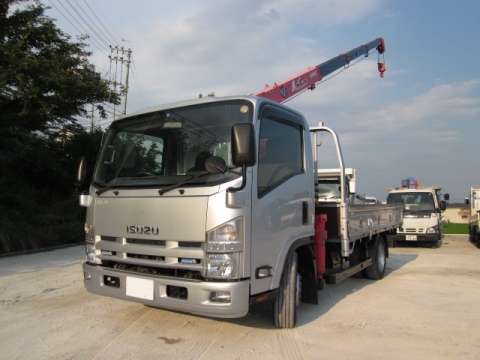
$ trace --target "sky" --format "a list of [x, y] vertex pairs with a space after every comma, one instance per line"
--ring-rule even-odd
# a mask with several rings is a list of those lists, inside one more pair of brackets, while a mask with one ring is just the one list
[[[218, 96], [248, 94], [346, 51], [381, 36], [385, 38], [387, 71], [383, 80], [378, 77], [375, 55], [347, 69], [337, 76], [286, 104], [304, 114], [310, 124], [315, 125], [321, 120], [339, 133], [346, 165], [357, 169], [358, 192], [384, 199], [387, 188], [398, 186], [403, 178], [413, 176], [425, 185], [439, 185], [456, 201], [462, 201], [471, 186], [480, 184], [480, 160], [478, 148], [480, 135], [480, 72], [479, 67], [480, 1], [324, 0], [163, 1], [147, 0], [43, 0], [51, 8], [48, 13], [67, 34], [78, 35], [82, 19], [73, 11], [71, 4], [88, 22], [88, 5], [95, 12], [110, 33], [120, 44], [133, 50], [134, 64], [129, 93], [128, 112], [213, 92]], [[99, 26], [91, 37], [105, 38], [92, 49], [91, 61], [105, 74], [108, 64], [106, 42], [109, 36]], [[325, 141], [325, 154], [319, 155], [326, 167], [333, 159]]]

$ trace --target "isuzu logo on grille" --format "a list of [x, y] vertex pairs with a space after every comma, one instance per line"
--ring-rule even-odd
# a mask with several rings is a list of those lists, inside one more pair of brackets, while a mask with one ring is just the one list
[[154, 235], [158, 235], [159, 233], [159, 229], [158, 227], [142, 225], [128, 225], [126, 228], [126, 232], [130, 234], [135, 234]]

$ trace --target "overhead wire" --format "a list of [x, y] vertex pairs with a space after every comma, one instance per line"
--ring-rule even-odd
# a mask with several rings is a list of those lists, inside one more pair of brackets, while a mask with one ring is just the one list
[[65, 0], [66, 2], [70, 7], [78, 16], [89, 29], [90, 29], [92, 37], [95, 36], [99, 41], [104, 43], [104, 44], [107, 49], [109, 45], [108, 41], [104, 41], [106, 40], [100, 36], [97, 32], [90, 24], [82, 15], [78, 10], [70, 1], [71, 0]]
[[[90, 34], [84, 28], [70, 12], [62, 3], [63, 2], [58, 1], [58, 4], [64, 9], [62, 10], [54, 4], [53, 0], [49, 0], [48, 2], [52, 8], [53, 8], [80, 34], [78, 35], [85, 34]], [[89, 38], [93, 41], [90, 44], [98, 50], [106, 53], [102, 44], [98, 43], [98, 41], [90, 36]], [[68, 14], [66, 16], [65, 12]]]
[[112, 42], [108, 35], [105, 32], [98, 24], [96, 20], [90, 15], [91, 11], [87, 11], [81, 6], [80, 2], [76, 2], [81, 13], [89, 20], [92, 27], [93, 28], [97, 31], [97, 35], [101, 37], [102, 40], [108, 44], [111, 44]]
[[118, 44], [119, 42], [113, 34], [109, 31], [108, 27], [105, 26], [103, 22], [97, 15], [95, 11], [89, 5], [87, 0], [84, 0], [84, 2], [90, 11], [97, 20], [97, 21], [104, 30], [107, 35], [109, 36], [112, 41], [113, 44]]

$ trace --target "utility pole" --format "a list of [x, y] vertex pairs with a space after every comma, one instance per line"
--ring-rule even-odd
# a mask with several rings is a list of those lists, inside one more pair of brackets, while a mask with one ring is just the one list
[[90, 133], [93, 133], [94, 129], [94, 105], [92, 102], [91, 109], [91, 122]]
[[129, 48], [127, 51], [126, 70], [126, 75], [124, 93], [124, 108], [123, 112], [124, 116], [126, 114], [127, 106], [127, 102], [129, 86], [129, 77], [131, 58], [132, 50]]
[[[110, 55], [108, 56], [109, 62], [109, 75], [110, 93], [119, 93], [121, 102], [119, 107], [123, 108], [118, 112], [125, 115], [127, 110], [127, 102], [129, 86], [130, 70], [130, 66], [132, 62], [132, 50], [129, 48], [127, 49], [123, 47], [110, 45]], [[117, 105], [113, 103], [113, 111], [112, 118], [115, 120], [117, 113]]]
[[[115, 54], [114, 61], [115, 59], [115, 67], [113, 84], [113, 88], [115, 93], [116, 93], [117, 87], [117, 72], [118, 64], [119, 56], [118, 58], [119, 50], [118, 46], [114, 46], [116, 47], [114, 48], [116, 53]], [[114, 102], [113, 109], [113, 120], [115, 120], [116, 116], [116, 105]]]

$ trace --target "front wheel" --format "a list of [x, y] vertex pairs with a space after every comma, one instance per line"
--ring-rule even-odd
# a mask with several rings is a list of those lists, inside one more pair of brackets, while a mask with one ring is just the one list
[[300, 302], [301, 280], [298, 270], [298, 256], [294, 252], [287, 262], [284, 269], [280, 284], [279, 290], [274, 302], [274, 323], [276, 328], [292, 328], [296, 326], [297, 308]]
[[369, 279], [376, 280], [382, 279], [385, 274], [386, 264], [386, 260], [387, 254], [385, 242], [382, 238], [377, 238], [370, 251], [372, 258], [372, 263], [369, 267], [364, 270], [364, 276]]
[[442, 246], [443, 242], [443, 240], [441, 236], [440, 235], [439, 239], [436, 240], [432, 243], [432, 247], [435, 248], [440, 248]]

